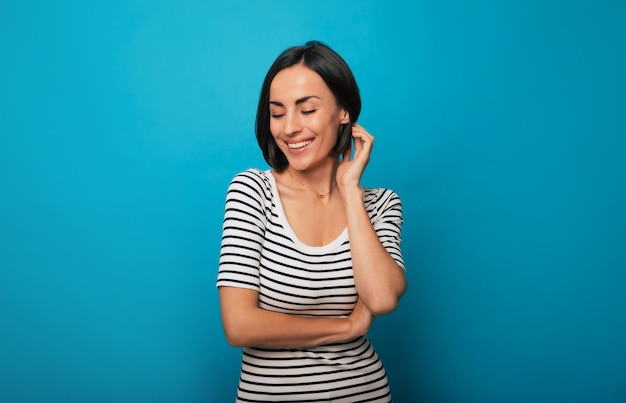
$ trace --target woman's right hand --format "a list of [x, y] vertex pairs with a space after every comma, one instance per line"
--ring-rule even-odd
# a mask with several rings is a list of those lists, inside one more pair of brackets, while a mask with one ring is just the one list
[[349, 316], [348, 319], [351, 325], [352, 330], [355, 337], [364, 336], [369, 330], [373, 322], [374, 318], [372, 314], [361, 300], [360, 297], [356, 303], [352, 312]]

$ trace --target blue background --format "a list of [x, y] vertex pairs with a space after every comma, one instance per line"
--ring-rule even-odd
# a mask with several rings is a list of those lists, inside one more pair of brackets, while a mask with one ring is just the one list
[[395, 188], [403, 200], [405, 213], [403, 243], [410, 288], [394, 313], [376, 320], [370, 334], [386, 365], [396, 402], [626, 402], [626, 1], [459, 1], [397, 3], [384, 1], [254, 2], [161, 1], [47, 2], [5, 0], [0, 5], [0, 402], [227, 402], [233, 399], [238, 378], [240, 351], [227, 345], [222, 332], [215, 284], [225, 189], [234, 174], [249, 167], [266, 167], [254, 138], [254, 117], [262, 79], [274, 58], [287, 47], [318, 38], [337, 50], [351, 65], [361, 88], [364, 105], [360, 121], [378, 140], [363, 185]]

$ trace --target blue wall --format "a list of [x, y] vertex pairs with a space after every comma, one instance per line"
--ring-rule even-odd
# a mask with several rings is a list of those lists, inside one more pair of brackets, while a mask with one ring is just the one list
[[405, 205], [404, 247], [410, 285], [398, 311], [376, 320], [371, 335], [387, 367], [396, 402], [625, 402], [626, 396], [626, 5], [625, 1], [450, 1], [401, 4], [356, 1], [311, 2], [178, 1], [40, 2], [8, 0], [0, 5], [0, 402], [231, 402], [238, 377], [240, 351], [228, 346], [222, 334], [215, 282], [224, 194], [232, 175], [251, 166], [265, 167], [254, 140], [253, 123], [261, 81], [270, 63], [283, 48], [315, 38], [328, 43], [349, 61], [361, 86], [364, 103], [361, 123], [378, 138], [364, 185], [393, 187]]

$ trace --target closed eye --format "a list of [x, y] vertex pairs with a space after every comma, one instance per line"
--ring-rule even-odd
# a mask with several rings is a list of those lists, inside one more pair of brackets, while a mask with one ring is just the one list
[[308, 110], [302, 111], [302, 114], [305, 115], [309, 115], [314, 113], [315, 111], [316, 113], [316, 109], [312, 109], [314, 110]]
[[270, 114], [271, 118], [275, 119], [279, 119], [283, 117], [285, 115], [283, 114]]

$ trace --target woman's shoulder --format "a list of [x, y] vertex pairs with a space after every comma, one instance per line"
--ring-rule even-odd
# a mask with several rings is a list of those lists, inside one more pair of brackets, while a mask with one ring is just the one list
[[401, 203], [399, 195], [393, 190], [388, 188], [376, 187], [378, 188], [364, 188], [364, 200], [366, 204], [376, 204], [376, 205], [392, 203]]
[[269, 170], [265, 171], [258, 168], [249, 168], [244, 171], [237, 173], [234, 177], [232, 181], [250, 181], [250, 180], [258, 182], [269, 183], [269, 175], [271, 174]]
[[387, 188], [364, 188], [364, 202], [368, 215], [373, 224], [381, 220], [385, 217], [394, 217], [394, 220], [398, 218], [401, 220], [402, 214], [402, 204], [399, 196], [395, 191]]
[[271, 195], [272, 189], [271, 181], [270, 177], [271, 173], [269, 170], [265, 171], [257, 168], [250, 168], [236, 174], [231, 181], [229, 188], [231, 189], [244, 187], [266, 196]]

